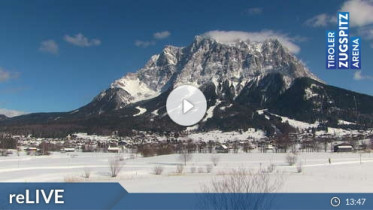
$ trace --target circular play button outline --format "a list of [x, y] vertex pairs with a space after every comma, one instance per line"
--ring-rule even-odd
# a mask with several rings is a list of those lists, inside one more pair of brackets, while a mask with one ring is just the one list
[[167, 99], [166, 106], [167, 112], [170, 118], [176, 123], [182, 126], [190, 126], [195, 124], [199, 122], [205, 115], [207, 108], [207, 104], [206, 99], [202, 91], [195, 87], [190, 85], [181, 85], [172, 90]]

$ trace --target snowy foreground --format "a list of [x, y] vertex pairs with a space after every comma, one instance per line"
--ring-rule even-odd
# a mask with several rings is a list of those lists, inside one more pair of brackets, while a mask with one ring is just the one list
[[[213, 178], [219, 178], [223, 173], [227, 173], [233, 169], [242, 168], [249, 170], [256, 170], [260, 168], [265, 168], [271, 163], [275, 165], [275, 170], [281, 172], [284, 177], [284, 183], [281, 192], [372, 192], [373, 174], [373, 154], [365, 153], [361, 154], [361, 164], [360, 162], [360, 153], [300, 153], [298, 157], [298, 164], [294, 166], [288, 166], [285, 160], [286, 154], [251, 152], [253, 153], [223, 154], [193, 154], [192, 160], [188, 162], [182, 174], [176, 173], [177, 166], [181, 163], [177, 154], [143, 158], [138, 156], [131, 160], [129, 154], [123, 154], [124, 160], [120, 162], [125, 164], [117, 177], [111, 178], [108, 160], [118, 155], [117, 154], [105, 153], [76, 153], [53, 153], [49, 156], [28, 156], [23, 153], [18, 156], [14, 154], [7, 157], [0, 157], [0, 182], [7, 182], [115, 182], [119, 182], [130, 192], [200, 192], [203, 185], [210, 183]], [[207, 166], [212, 164], [211, 159], [212, 155], [220, 157], [218, 165], [213, 168], [211, 173], [206, 172]], [[154, 175], [154, 169], [157, 165], [164, 168], [162, 175]], [[83, 178], [83, 173], [88, 170], [92, 173], [89, 178]], [[296, 168], [300, 161], [302, 165], [302, 172], [298, 173]], [[192, 168], [196, 169], [195, 173], [190, 172]], [[331, 164], [327, 161], [331, 158]]]

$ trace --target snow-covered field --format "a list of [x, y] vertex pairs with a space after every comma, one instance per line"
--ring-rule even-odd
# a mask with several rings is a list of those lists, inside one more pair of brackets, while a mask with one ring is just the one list
[[[124, 166], [118, 177], [114, 178], [110, 177], [108, 160], [116, 156], [118, 154], [106, 153], [54, 153], [49, 156], [27, 156], [22, 153], [18, 156], [14, 154], [7, 157], [0, 157], [0, 182], [56, 182], [75, 181], [104, 182], [119, 182], [130, 192], [201, 192], [201, 185], [208, 184], [214, 177], [218, 177], [222, 174], [238, 168], [244, 168], [248, 170], [256, 170], [261, 167], [265, 168], [271, 163], [276, 166], [275, 170], [280, 171], [284, 177], [284, 184], [280, 191], [285, 192], [373, 192], [371, 185], [373, 181], [373, 154], [365, 153], [361, 155], [361, 165], [360, 163], [360, 153], [299, 153], [298, 162], [302, 162], [303, 172], [297, 173], [297, 166], [288, 166], [285, 160], [286, 154], [251, 152], [253, 153], [223, 154], [193, 154], [192, 160], [188, 162], [182, 174], [176, 174], [177, 165], [181, 163], [177, 154], [143, 158], [138, 156], [129, 160], [130, 154], [123, 154], [124, 159]], [[218, 165], [214, 167], [211, 173], [206, 173], [206, 166], [212, 164], [211, 159], [212, 155], [220, 157]], [[155, 166], [160, 166], [165, 169], [161, 175], [152, 174]], [[84, 169], [92, 171], [89, 179], [83, 178]], [[197, 170], [194, 174], [190, 172], [193, 167]], [[327, 161], [331, 158], [331, 164]], [[203, 170], [203, 174], [198, 172]]]

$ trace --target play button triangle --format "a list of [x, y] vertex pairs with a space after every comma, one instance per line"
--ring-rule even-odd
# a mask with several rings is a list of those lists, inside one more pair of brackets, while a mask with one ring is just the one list
[[184, 114], [185, 114], [190, 111], [190, 110], [194, 108], [194, 105], [192, 103], [185, 99], [183, 99], [182, 104], [183, 115]]

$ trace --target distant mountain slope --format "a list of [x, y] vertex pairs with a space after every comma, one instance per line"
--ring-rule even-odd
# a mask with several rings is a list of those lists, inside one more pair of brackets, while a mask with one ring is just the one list
[[0, 120], [4, 120], [8, 118], [8, 117], [2, 114], [0, 114]]

